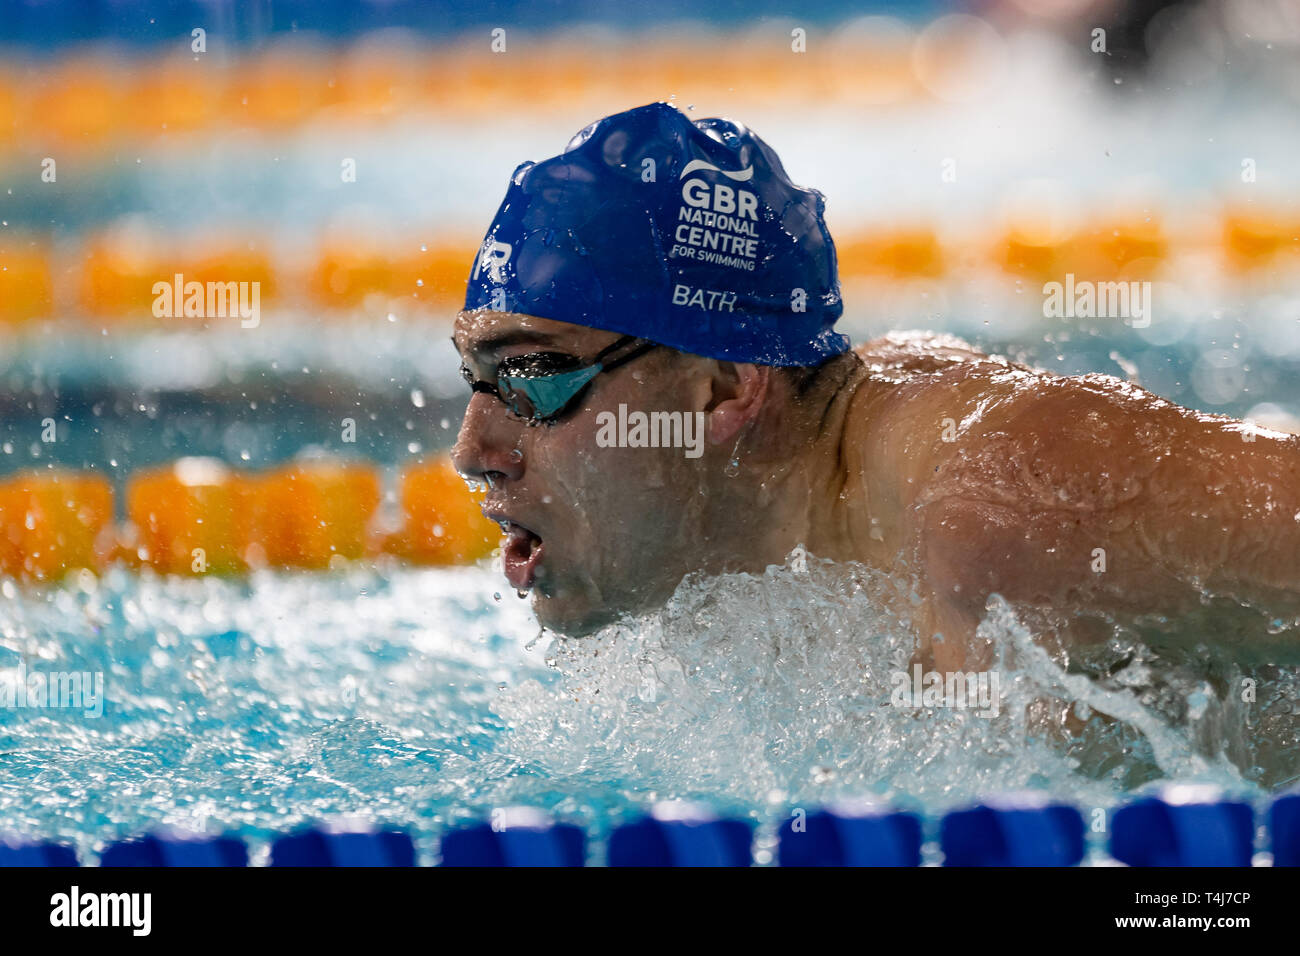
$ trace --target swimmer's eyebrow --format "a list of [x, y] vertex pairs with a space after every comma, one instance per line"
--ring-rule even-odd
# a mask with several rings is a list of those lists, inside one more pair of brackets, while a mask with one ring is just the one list
[[[537, 344], [546, 345], [553, 344], [553, 337], [543, 332], [524, 329], [520, 329], [487, 336], [474, 342], [470, 352], [477, 355], [484, 355], [496, 353], [511, 346], [522, 344]], [[452, 342], [459, 348], [453, 335]]]

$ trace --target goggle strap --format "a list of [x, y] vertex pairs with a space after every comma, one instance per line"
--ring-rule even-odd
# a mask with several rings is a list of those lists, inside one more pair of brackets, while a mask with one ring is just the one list
[[601, 362], [602, 357], [630, 340], [635, 342], [636, 336], [626, 336], [611, 345], [596, 356], [596, 363], [600, 365], [603, 371], [610, 371], [636, 358], [657, 347], [659, 343], [648, 341], [624, 355], [607, 362]]
[[617, 350], [632, 341], [636, 341], [638, 337], [631, 335], [624, 335], [597, 353], [590, 364], [600, 363], [605, 356]]

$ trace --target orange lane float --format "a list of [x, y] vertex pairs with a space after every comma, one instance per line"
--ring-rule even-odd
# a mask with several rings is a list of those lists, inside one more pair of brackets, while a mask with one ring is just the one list
[[[912, 43], [905, 31], [844, 30], [832, 32], [818, 57], [790, 57], [789, 36], [762, 31], [740, 38], [695, 30], [670, 32], [648, 43], [580, 27], [572, 32], [550, 32], [511, 42], [510, 56], [500, 56], [476, 34], [435, 45], [397, 36], [365, 35], [346, 47], [310, 43], [297, 35], [248, 55], [195, 54], [179, 43], [173, 56], [123, 54], [113, 47], [84, 47], [54, 60], [33, 60], [0, 81], [0, 148], [21, 133], [30, 140], [106, 150], [140, 137], [199, 131], [219, 137], [233, 127], [284, 131], [315, 120], [400, 115], [420, 108], [456, 116], [475, 111], [509, 110], [526, 101], [532, 110], [590, 111], [613, 99], [648, 102], [673, 89], [710, 111], [740, 102], [798, 104], [838, 97], [862, 104], [893, 103], [917, 98], [926, 92], [914, 69]], [[738, 71], [747, 71], [752, 80], [739, 89], [734, 83]]]
[[108, 145], [118, 133], [127, 101], [125, 91], [125, 69], [111, 57], [84, 56], [62, 60], [52, 71], [34, 72], [23, 121], [26, 129], [43, 131], [46, 135], [37, 139], [52, 139], [57, 145], [72, 148], [99, 148]]
[[0, 574], [28, 581], [56, 580], [71, 570], [82, 568], [97, 570], [103, 565], [106, 533], [112, 532], [113, 498], [110, 483], [100, 476], [83, 472], [51, 470], [16, 475], [0, 483]]
[[1068, 271], [1097, 280], [1126, 279], [1149, 279], [1163, 263], [1168, 252], [1168, 242], [1163, 232], [1161, 224], [1153, 215], [1135, 214], [1129, 217], [1097, 224], [1082, 232], [1072, 246]]
[[1270, 215], [1254, 210], [1238, 210], [1226, 214], [1223, 221], [1222, 240], [1227, 264], [1235, 270], [1245, 271], [1274, 265], [1278, 257], [1287, 253], [1300, 253], [1300, 213], [1289, 215]]
[[841, 273], [847, 277], [868, 276], [885, 276], [893, 278], [936, 277], [942, 275], [946, 267], [944, 253], [934, 233], [927, 228], [910, 228], [887, 232], [862, 234], [848, 237], [845, 241], [837, 244], [837, 259]]
[[[277, 286], [274, 269], [266, 253], [253, 242], [236, 241], [179, 251], [163, 244], [162, 238], [135, 227], [104, 232], [86, 243], [78, 293], [81, 307], [92, 315], [119, 315], [141, 320], [165, 319], [220, 323], [237, 314], [240, 304], [249, 302], [254, 289], [259, 307], [274, 296]], [[179, 287], [183, 295], [177, 297], [173, 290]]]
[[383, 552], [412, 563], [440, 565], [467, 564], [490, 555], [498, 544], [499, 529], [479, 512], [482, 493], [471, 493], [446, 456], [405, 470], [401, 483], [401, 504], [405, 522], [399, 531], [380, 537], [373, 528], [382, 494], [379, 472], [372, 464], [308, 459], [260, 474], [237, 472], [215, 458], [188, 457], [134, 474], [127, 486], [127, 523], [120, 528], [113, 526], [113, 495], [108, 480], [89, 472], [51, 471], [20, 474], [0, 482], [0, 575], [27, 581], [55, 580], [71, 569], [86, 568], [98, 571], [115, 562], [173, 575], [242, 574], [253, 568], [323, 569]]
[[249, 489], [243, 476], [212, 458], [182, 458], [171, 464], [135, 475], [127, 487], [127, 510], [130, 523], [125, 540], [134, 545], [139, 561], [162, 573], [190, 574], [207, 573], [239, 573], [247, 570], [248, 515]]
[[477, 241], [472, 238], [429, 244], [401, 246], [360, 242], [354, 236], [327, 240], [308, 280], [309, 291], [320, 304], [334, 308], [359, 307], [372, 294], [388, 298], [405, 298], [449, 306], [463, 299]]
[[124, 229], [94, 237], [85, 243], [78, 292], [79, 304], [87, 312], [94, 315], [121, 314], [149, 315], [153, 299], [152, 285], [166, 275], [156, 239], [140, 229]]
[[335, 63], [322, 49], [291, 41], [270, 47], [259, 55], [241, 62], [238, 69], [226, 74], [227, 83], [222, 95], [222, 112], [227, 121], [263, 128], [277, 128], [299, 124], [323, 109], [340, 103], [341, 93], [333, 76]]
[[213, 123], [217, 115], [219, 89], [213, 73], [207, 65], [185, 56], [172, 56], [137, 73], [127, 95], [129, 106], [124, 118], [138, 134], [149, 135], [184, 133], [203, 129]]
[[0, 321], [19, 322], [50, 317], [53, 310], [53, 284], [47, 243], [33, 239], [26, 243], [11, 235], [0, 242]]
[[[256, 241], [232, 242], [202, 251], [187, 260], [180, 271], [184, 278], [185, 287], [191, 290], [190, 282], [197, 282], [204, 288], [204, 313], [206, 318], [219, 320], [232, 314], [225, 296], [220, 294], [220, 288], [234, 283], [240, 287], [256, 285], [258, 292], [258, 301], [263, 304], [275, 297], [277, 285], [274, 269], [266, 252], [258, 247]], [[215, 309], [208, 307], [209, 290], [215, 284], [219, 287]], [[175, 275], [160, 278], [174, 285]]]
[[1043, 279], [1056, 278], [1070, 270], [1070, 235], [1053, 228], [1023, 223], [1011, 225], [1003, 237], [995, 242], [993, 257], [994, 263], [1009, 273], [1032, 279]]
[[365, 556], [369, 526], [381, 499], [380, 478], [372, 465], [325, 461], [305, 461], [262, 475], [248, 478], [250, 511], [250, 543], [247, 553], [250, 564], [285, 568], [324, 569], [336, 558], [354, 560]]
[[392, 553], [414, 563], [444, 565], [469, 563], [490, 555], [499, 543], [501, 533], [497, 525], [483, 517], [480, 509], [483, 493], [470, 491], [447, 457], [408, 468], [401, 477], [401, 502], [405, 523], [402, 531], [387, 547]]
[[12, 73], [0, 66], [0, 156], [18, 140], [18, 100], [16, 79]]

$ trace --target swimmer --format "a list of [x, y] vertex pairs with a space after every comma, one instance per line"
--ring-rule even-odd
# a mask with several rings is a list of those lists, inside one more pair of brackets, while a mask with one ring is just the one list
[[[822, 194], [791, 184], [772, 149], [743, 125], [723, 119], [692, 120], [661, 102], [605, 118], [581, 131], [559, 157], [520, 166], [475, 261], [453, 338], [472, 394], [452, 457], [459, 472], [488, 486], [483, 512], [502, 525], [504, 572], [515, 589], [529, 592], [542, 625], [579, 636], [628, 613], [661, 606], [688, 573], [761, 572], [801, 545], [812, 555], [896, 572], [917, 581], [923, 598], [917, 658], [947, 672], [988, 664], [974, 633], [992, 593], [1049, 616], [1064, 646], [1104, 636], [1066, 617], [1159, 622], [1204, 612], [1208, 593], [1232, 608], [1259, 607], [1268, 616], [1300, 616], [1300, 438], [1172, 405], [1135, 385], [1105, 375], [1057, 376], [977, 351], [953, 336], [894, 333], [855, 348], [833, 328], [843, 309]], [[707, 441], [695, 457], [665, 441], [599, 441], [601, 427], [621, 408], [701, 416]]]

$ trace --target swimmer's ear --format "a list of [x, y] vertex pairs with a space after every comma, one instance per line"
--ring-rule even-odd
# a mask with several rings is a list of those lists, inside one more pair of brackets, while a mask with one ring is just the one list
[[771, 367], [719, 361], [713, 363], [714, 369], [711, 379], [711, 395], [705, 409], [709, 420], [708, 435], [710, 443], [721, 444], [734, 440], [742, 428], [757, 419], [766, 400], [771, 378]]

